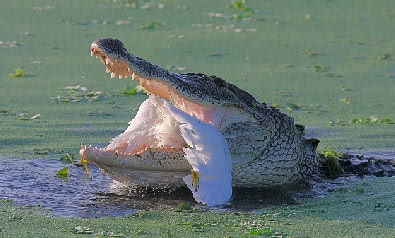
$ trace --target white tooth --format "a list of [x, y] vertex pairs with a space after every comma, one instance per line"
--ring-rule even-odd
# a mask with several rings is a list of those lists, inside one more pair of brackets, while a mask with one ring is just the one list
[[92, 50], [91, 52], [91, 56], [95, 55], [94, 54]]
[[128, 72], [131, 72], [131, 70], [128, 66], [127, 68]]
[[136, 73], [132, 73], [132, 80], [135, 80], [136, 75], [134, 74]]
[[124, 77], [121, 75], [119, 75], [119, 79], [122, 79]]
[[113, 78], [117, 75], [115, 73], [111, 73], [111, 78]]
[[106, 68], [106, 73], [110, 73], [110, 72], [109, 68]]

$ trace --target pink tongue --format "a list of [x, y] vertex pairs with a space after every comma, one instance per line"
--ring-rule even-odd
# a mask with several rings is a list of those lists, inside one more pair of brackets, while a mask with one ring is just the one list
[[171, 100], [174, 105], [175, 106], [181, 110], [189, 114], [190, 115], [195, 117], [202, 121], [212, 124], [213, 124], [212, 117], [214, 110], [214, 108], [209, 106], [199, 104], [189, 100], [177, 93], [173, 93], [171, 96]]

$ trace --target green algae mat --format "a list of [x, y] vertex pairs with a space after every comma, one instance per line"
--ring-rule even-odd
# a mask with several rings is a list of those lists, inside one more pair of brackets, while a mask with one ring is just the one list
[[112, 37], [121, 39], [131, 52], [175, 72], [199, 72], [217, 75], [248, 91], [260, 101], [273, 105], [293, 116], [298, 123], [304, 124], [322, 141], [321, 146], [329, 145], [338, 148], [364, 149], [393, 148], [395, 141], [395, 91], [394, 40], [395, 30], [393, 1], [295, 1], [241, 1], [234, 4], [230, 1], [168, 1], [156, 2], [134, 1], [81, 1], [77, 3], [68, 1], [4, 1], [0, 10], [0, 81], [0, 154], [27, 157], [35, 156], [34, 151], [48, 150], [49, 155], [61, 151], [77, 153], [80, 142], [88, 143], [107, 142], [125, 128], [145, 96], [123, 94], [137, 84], [129, 79], [111, 79], [100, 63], [90, 56], [89, 44], [98, 37]]
[[[0, 155], [7, 157], [32, 158], [59, 158], [67, 153], [78, 155], [80, 142], [93, 144], [106, 142], [123, 131], [146, 96], [133, 90], [136, 84], [129, 79], [111, 79], [99, 62], [90, 56], [89, 44], [98, 37], [120, 38], [132, 53], [175, 72], [198, 72], [217, 75], [249, 92], [260, 101], [275, 106], [294, 117], [296, 122], [306, 125], [308, 133], [321, 140], [320, 147], [331, 146], [341, 150], [394, 150], [395, 140], [395, 24], [394, 1], [356, 0], [287, 0], [244, 1], [216, 0], [187, 1], [177, 0], [151, 1], [132, 0], [52, 1], [37, 0], [33, 1], [12, 0], [0, 3]], [[359, 200], [349, 191], [342, 194], [334, 193], [323, 200], [307, 202], [306, 207], [279, 208], [260, 214], [175, 213], [166, 211], [147, 212], [135, 217], [111, 218], [92, 220], [51, 218], [1, 202], [0, 236], [78, 236], [78, 232], [107, 236], [121, 233], [127, 236], [192, 236], [224, 237], [263, 236], [317, 237], [394, 237], [394, 196], [384, 192], [394, 191], [394, 179], [378, 179], [371, 182], [377, 185], [373, 193], [384, 198], [370, 197], [370, 192], [358, 194]], [[257, 227], [250, 225], [256, 221], [266, 225]], [[42, 233], [49, 228], [54, 234]]]

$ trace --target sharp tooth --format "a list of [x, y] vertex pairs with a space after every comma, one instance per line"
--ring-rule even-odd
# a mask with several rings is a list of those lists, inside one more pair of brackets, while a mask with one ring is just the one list
[[119, 75], [119, 79], [122, 79], [124, 77], [121, 75]]
[[92, 50], [91, 52], [91, 56], [95, 55], [94, 54]]
[[106, 73], [110, 73], [110, 72], [109, 68], [106, 68]]
[[132, 80], [135, 80], [136, 75], [134, 74], [136, 73], [132, 73]]
[[127, 68], [128, 72], [131, 72], [131, 70], [128, 66]]
[[113, 78], [117, 75], [116, 74], [112, 72], [111, 74], [111, 78]]
[[107, 57], [105, 62], [106, 62], [107, 65], [110, 64], [110, 60], [109, 57]]

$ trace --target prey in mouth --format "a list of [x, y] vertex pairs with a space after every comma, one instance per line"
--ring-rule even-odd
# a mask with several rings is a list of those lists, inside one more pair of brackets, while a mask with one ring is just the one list
[[117, 181], [132, 185], [165, 186], [180, 186], [184, 181], [194, 194], [195, 200], [210, 205], [222, 204], [230, 199], [232, 193], [231, 172], [231, 159], [229, 150], [225, 137], [215, 128], [222, 122], [219, 113], [215, 112], [215, 105], [201, 104], [178, 92], [177, 85], [172, 84], [171, 80], [188, 80], [187, 78], [179, 79], [177, 74], [170, 73], [139, 58], [128, 53], [121, 41], [113, 39], [98, 39], [92, 43], [90, 48], [92, 56], [96, 56], [105, 65], [107, 73], [111, 73], [111, 77], [130, 78], [138, 82], [149, 94], [148, 99], [142, 103], [134, 119], [129, 123], [129, 127], [120, 135], [116, 137], [104, 149], [86, 145], [81, 146], [80, 155], [90, 163], [95, 164]]
[[154, 187], [178, 187], [185, 183], [192, 192], [196, 201], [210, 205], [224, 204], [231, 199], [232, 186], [245, 187], [266, 187], [287, 185], [309, 180], [318, 167], [316, 155], [318, 140], [304, 138], [303, 126], [295, 125], [293, 119], [274, 108], [258, 102], [249, 94], [241, 89], [217, 77], [196, 73], [179, 74], [168, 71], [128, 52], [120, 40], [108, 38], [102, 38], [93, 42], [90, 47], [91, 55], [101, 60], [112, 77], [129, 78], [138, 82], [147, 92], [149, 96], [140, 106], [135, 118], [129, 122], [129, 127], [120, 135], [112, 139], [108, 146], [101, 148], [82, 144], [80, 151], [81, 157], [89, 163], [95, 164], [116, 181], [129, 185], [146, 185]]

